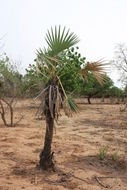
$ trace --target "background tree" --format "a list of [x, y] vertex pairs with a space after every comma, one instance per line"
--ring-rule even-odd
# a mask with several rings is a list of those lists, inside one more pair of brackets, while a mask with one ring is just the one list
[[124, 90], [121, 89], [115, 86], [112, 86], [112, 87], [109, 92], [109, 97], [113, 98], [112, 97], [118, 98], [117, 99], [117, 103], [121, 102], [120, 101], [120, 98], [123, 102], [124, 100], [125, 95]]
[[22, 92], [23, 96], [31, 97], [35, 97], [39, 94], [43, 87], [43, 79], [42, 81], [43, 76], [40, 72], [38, 75], [38, 78], [37, 76], [37, 72], [36, 65], [34, 64], [31, 65], [31, 63], [27, 69], [26, 68], [26, 73], [24, 77], [23, 78]]
[[110, 91], [110, 90], [113, 86], [113, 82], [110, 77], [109, 77], [106, 75], [104, 75], [104, 83], [102, 84], [100, 84], [92, 73], [88, 73], [87, 76], [87, 81], [82, 81], [80, 85], [82, 87], [81, 90], [80, 94], [83, 95], [87, 96], [88, 102], [90, 105], [91, 103], [91, 98], [94, 97], [109, 97]]
[[81, 72], [81, 68], [86, 64], [86, 58], [81, 56], [81, 54], [79, 52], [79, 47], [74, 48], [74, 47], [71, 48], [63, 52], [62, 58], [62, 62], [66, 63], [63, 66], [62, 71], [61, 69], [61, 74], [60, 79], [61, 77], [62, 84], [65, 90], [68, 94], [71, 93], [72, 95], [79, 96], [81, 91], [81, 86], [80, 84], [84, 79], [79, 71], [80, 70]]
[[6, 55], [0, 59], [0, 81], [1, 85], [0, 90], [0, 95], [3, 96], [9, 97], [20, 96], [22, 87], [22, 78], [23, 78], [21, 74], [18, 71], [16, 67], [16, 65], [12, 64], [9, 58]]
[[115, 56], [113, 61], [112, 59], [112, 62], [115, 66], [117, 69], [120, 76], [119, 80], [121, 81], [124, 86], [126, 86], [127, 82], [127, 45], [123, 43], [124, 44], [117, 44], [115, 48], [116, 49], [115, 52]]
[[[69, 67], [70, 66], [74, 66], [75, 70], [75, 75], [72, 79], [79, 77], [80, 79], [84, 76], [86, 77], [88, 72], [91, 71], [101, 83], [103, 78], [102, 75], [103, 71], [103, 67], [102, 63], [98, 62], [94, 63], [89, 63], [85, 62], [85, 59], [83, 62], [82, 67], [78, 65], [79, 63], [73, 65], [73, 60], [72, 62], [68, 59], [67, 59], [65, 55], [69, 53], [68, 49], [78, 43], [79, 39], [77, 37], [74, 33], [70, 33], [70, 30], [66, 31], [66, 29], [61, 30], [61, 29], [60, 25], [59, 28], [55, 27], [54, 31], [51, 27], [51, 31], [48, 30], [47, 34], [46, 35], [46, 40], [48, 47], [43, 50], [41, 49], [38, 50], [37, 59], [36, 58], [37, 64], [37, 68], [38, 74], [43, 76], [42, 79], [45, 87], [43, 91], [44, 95], [44, 99], [42, 100], [43, 104], [42, 108], [46, 119], [46, 130], [44, 146], [40, 155], [40, 162], [39, 164], [41, 169], [43, 169], [54, 168], [54, 164], [52, 159], [53, 157], [53, 152], [51, 151], [51, 147], [53, 135], [54, 124], [54, 120], [57, 120], [59, 116], [60, 112], [61, 104], [62, 104], [66, 115], [70, 116], [73, 112], [77, 112], [77, 106], [72, 99], [66, 92], [64, 88], [65, 84], [63, 87], [62, 78], [63, 74], [64, 74], [68, 73]], [[70, 70], [71, 72], [71, 67]]]
[[[16, 97], [20, 96], [21, 95], [22, 81], [22, 76], [18, 71], [15, 66], [15, 65], [12, 64], [7, 56], [5, 54], [1, 56], [0, 61], [0, 112], [1, 118], [5, 126], [10, 127], [11, 127], [18, 123], [16, 122], [15, 124], [14, 121], [13, 104]], [[10, 121], [7, 122], [7, 116], [9, 112], [10, 117]]]

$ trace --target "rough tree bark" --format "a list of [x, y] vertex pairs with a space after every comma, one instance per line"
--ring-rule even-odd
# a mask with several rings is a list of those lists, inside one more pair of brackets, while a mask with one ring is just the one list
[[51, 147], [53, 135], [54, 119], [53, 120], [50, 114], [50, 112], [49, 112], [46, 117], [46, 131], [45, 138], [44, 147], [40, 155], [40, 169], [44, 169], [45, 170], [50, 169], [48, 168], [54, 169], [54, 164], [52, 158], [53, 160], [53, 152], [51, 152]]
[[[51, 147], [53, 136], [54, 122], [54, 118], [52, 118], [51, 113], [49, 107], [49, 92], [47, 92], [45, 96], [45, 105], [44, 112], [46, 119], [46, 131], [45, 135], [44, 148], [43, 148], [41, 153], [40, 156], [40, 164], [39, 162], [40, 169], [45, 170], [52, 169], [54, 171], [53, 154], [52, 150], [51, 152]], [[54, 110], [53, 112], [55, 115], [55, 105], [52, 106], [54, 107], [53, 110]]]

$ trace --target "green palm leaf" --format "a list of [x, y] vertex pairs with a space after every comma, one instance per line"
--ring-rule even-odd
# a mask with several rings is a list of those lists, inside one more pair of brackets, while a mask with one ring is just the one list
[[65, 50], [78, 43], [79, 41], [78, 37], [72, 32], [69, 31], [71, 30], [67, 30], [67, 32], [65, 26], [62, 31], [61, 27], [60, 25], [57, 29], [56, 25], [54, 31], [52, 27], [51, 26], [51, 31], [48, 30], [46, 36], [46, 38], [45, 39], [49, 47], [48, 46], [49, 50], [49, 53], [53, 56], [57, 55], [61, 52]]
[[64, 105], [63, 106], [65, 114], [70, 117], [71, 115], [72, 117], [74, 113], [78, 113], [78, 107], [74, 100], [70, 97], [67, 97], [64, 102]]

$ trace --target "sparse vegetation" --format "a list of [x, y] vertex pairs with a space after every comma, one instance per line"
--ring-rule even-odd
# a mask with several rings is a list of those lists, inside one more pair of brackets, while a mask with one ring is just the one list
[[118, 153], [116, 152], [115, 151], [112, 155], [112, 160], [114, 161], [118, 160]]
[[[126, 112], [119, 112], [120, 105], [116, 104], [112, 105], [107, 103], [107, 98], [104, 105], [101, 103], [101, 99], [95, 99], [91, 105], [89, 106], [86, 98], [86, 104], [78, 104], [80, 112], [77, 117], [70, 118], [66, 117], [63, 113], [58, 122], [59, 124], [56, 128], [56, 133], [54, 133], [53, 147], [55, 152], [54, 157], [55, 155], [56, 172], [40, 172], [37, 167], [35, 167], [39, 160], [38, 155], [42, 148], [42, 140], [44, 140], [45, 128], [45, 122], [41, 120], [36, 120], [35, 114], [39, 105], [39, 101], [35, 104], [32, 99], [20, 99], [15, 108], [16, 109], [15, 116], [16, 118], [24, 110], [24, 117], [18, 126], [14, 128], [6, 128], [2, 127], [2, 122], [0, 119], [1, 134], [0, 143], [1, 147], [0, 156], [1, 161], [0, 168], [1, 173], [0, 184], [3, 186], [14, 189], [16, 185], [20, 190], [24, 186], [34, 188], [36, 182], [36, 187], [39, 189], [43, 189], [43, 187], [50, 189], [55, 189], [57, 184], [59, 188], [69, 189], [73, 185], [76, 189], [81, 188], [88, 188], [88, 183], [86, 183], [87, 178], [89, 178], [89, 188], [99, 188], [98, 183], [94, 181], [94, 176], [98, 176], [101, 182], [112, 186], [117, 179], [122, 187], [126, 187], [126, 174], [127, 170], [126, 153], [126, 129], [127, 123], [126, 116]], [[99, 151], [98, 147], [103, 148], [109, 143], [109, 148], [103, 160], [99, 160]], [[112, 156], [119, 148], [121, 152], [118, 156], [117, 160], [113, 162]], [[109, 133], [112, 137], [112, 139], [106, 138]], [[116, 182], [114, 187], [119, 187]], [[79, 101], [84, 101], [84, 97], [83, 99]], [[17, 180], [18, 184], [14, 181]], [[121, 126], [121, 120], [123, 123]], [[122, 156], [125, 155], [125, 158]]]
[[[126, 101], [126, 87], [123, 89], [116, 87], [110, 77], [104, 72], [106, 64], [101, 61], [89, 62], [86, 57], [81, 56], [79, 47], [76, 46], [79, 40], [77, 36], [64, 28], [59, 27], [49, 29], [46, 35], [47, 48], [40, 48], [37, 52], [37, 56], [33, 64], [29, 65], [24, 76], [23, 76], [5, 53], [0, 58], [0, 118], [1, 136], [0, 140], [1, 148], [0, 156], [1, 162], [0, 168], [2, 172], [0, 175], [3, 183], [9, 184], [9, 188], [16, 189], [13, 185], [13, 178], [18, 175], [20, 189], [24, 189], [23, 183], [26, 179], [29, 187], [36, 185], [38, 189], [42, 189], [42, 184], [46, 184], [45, 189], [50, 189], [54, 184], [61, 188], [62, 185], [65, 188], [79, 189], [84, 189], [84, 183], [89, 179], [88, 183], [90, 188], [93, 188], [93, 179], [95, 188], [96, 183], [106, 188], [113, 186], [103, 184], [101, 179], [108, 178], [115, 179], [116, 175], [121, 181], [122, 187], [127, 183], [122, 179], [126, 178], [127, 169], [126, 165], [126, 128], [127, 124], [126, 113], [126, 106], [121, 111], [121, 107]], [[125, 155], [124, 160], [116, 150], [119, 145], [122, 155]], [[46, 122], [46, 131], [40, 126], [45, 126], [42, 117]], [[44, 144], [43, 149], [40, 145], [43, 138]], [[40, 151], [39, 165], [37, 156]], [[109, 146], [113, 150], [109, 155]], [[125, 56], [125, 52], [118, 52]], [[97, 156], [98, 144], [100, 148]], [[55, 130], [55, 121], [58, 126]], [[18, 104], [13, 104], [16, 99]], [[36, 113], [40, 116], [36, 119]], [[76, 103], [79, 99], [81, 104]], [[118, 144], [114, 143], [117, 138]], [[108, 146], [101, 146], [106, 143]], [[106, 176], [99, 176], [103, 173]], [[24, 116], [20, 114], [24, 111]], [[111, 171], [112, 176], [108, 176]], [[87, 176], [84, 180], [84, 174]], [[0, 189], [2, 188], [0, 180]], [[43, 170], [47, 170], [46, 174]], [[107, 180], [109, 184], [111, 180]], [[52, 174], [51, 170], [55, 171]], [[85, 186], [88, 190], [88, 185]]]
[[99, 159], [102, 160], [104, 159], [107, 153], [108, 147], [106, 146], [99, 149]]

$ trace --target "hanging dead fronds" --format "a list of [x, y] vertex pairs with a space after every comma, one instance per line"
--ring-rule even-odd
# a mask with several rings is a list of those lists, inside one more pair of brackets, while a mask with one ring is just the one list
[[60, 115], [60, 111], [62, 103], [63, 103], [61, 95], [59, 91], [59, 87], [57, 85], [56, 88], [56, 98], [55, 111], [55, 117], [57, 121], [58, 119], [58, 118]]
[[52, 118], [54, 118], [54, 103], [56, 102], [53, 102], [54, 96], [53, 88], [54, 88], [51, 84], [49, 87], [49, 108], [51, 115]]

